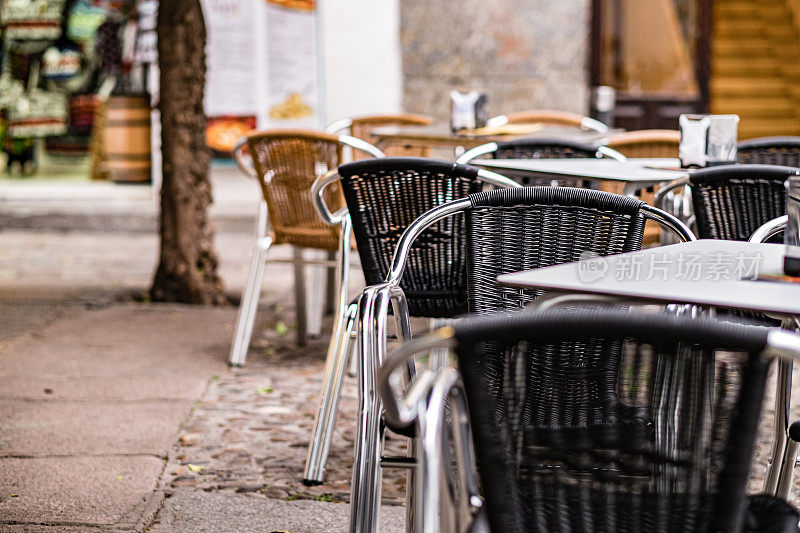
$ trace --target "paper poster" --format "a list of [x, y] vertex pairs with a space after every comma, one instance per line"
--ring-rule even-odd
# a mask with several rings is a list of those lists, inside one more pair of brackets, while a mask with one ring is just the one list
[[257, 113], [258, 103], [257, 91], [263, 90], [263, 85], [256, 75], [253, 49], [257, 29], [255, 17], [257, 13], [255, 1], [242, 0], [203, 0], [204, 17], [207, 31], [206, 62], [207, 67], [204, 105], [207, 116], [252, 116]]
[[317, 17], [313, 0], [268, 0], [266, 13], [267, 19], [266, 29], [267, 39], [267, 101], [268, 109], [267, 122], [270, 127], [317, 127], [321, 125], [319, 100], [317, 42]]

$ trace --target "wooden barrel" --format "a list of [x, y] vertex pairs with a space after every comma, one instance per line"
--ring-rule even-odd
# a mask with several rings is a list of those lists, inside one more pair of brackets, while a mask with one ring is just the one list
[[149, 98], [145, 96], [114, 96], [109, 98], [105, 104], [103, 127], [102, 150], [103, 167], [110, 179], [117, 182], [142, 183], [151, 182], [151, 123]]

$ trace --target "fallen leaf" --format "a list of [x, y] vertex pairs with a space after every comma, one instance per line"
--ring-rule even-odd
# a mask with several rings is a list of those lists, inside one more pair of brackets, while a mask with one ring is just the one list
[[122, 475], [118, 475], [117, 474], [116, 479], [119, 481], [123, 479], [123, 476]]
[[286, 325], [283, 321], [278, 321], [275, 326], [275, 332], [279, 335], [283, 335], [287, 333], [288, 329]]
[[190, 471], [195, 472], [199, 472], [204, 470], [204, 467], [199, 465], [195, 465], [190, 463], [186, 466], [188, 467]]
[[186, 446], [192, 446], [198, 443], [201, 437], [198, 433], [188, 433], [183, 435], [179, 439], [181, 445]]
[[255, 390], [257, 394], [262, 394], [271, 393], [275, 390], [274, 389], [270, 387], [263, 387]]

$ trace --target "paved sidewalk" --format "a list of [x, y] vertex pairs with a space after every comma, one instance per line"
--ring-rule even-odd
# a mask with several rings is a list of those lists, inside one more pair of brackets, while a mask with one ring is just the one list
[[[272, 266], [267, 273], [262, 311], [247, 368], [230, 370], [225, 363], [236, 314], [235, 307], [209, 308], [131, 302], [130, 294], [146, 291], [156, 261], [155, 235], [130, 233], [0, 231], [0, 530], [50, 533], [64, 531], [292, 531], [344, 530], [349, 507], [341, 502], [348, 494], [355, 399], [354, 380], [349, 379], [326, 484], [309, 490], [301, 485], [300, 478], [323, 366], [325, 339], [319, 339], [300, 350], [293, 344], [293, 310], [280, 302], [291, 302], [291, 266]], [[235, 295], [244, 283], [252, 236], [241, 233], [221, 233], [217, 240], [227, 290]], [[382, 531], [403, 530], [403, 507], [384, 508]], [[386, 495], [394, 503], [401, 502], [402, 481], [389, 476]], [[278, 247], [275, 255], [288, 255], [290, 250]], [[290, 429], [287, 417], [297, 419]]]

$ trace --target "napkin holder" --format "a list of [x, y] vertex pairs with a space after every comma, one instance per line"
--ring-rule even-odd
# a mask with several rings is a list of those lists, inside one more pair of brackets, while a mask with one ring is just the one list
[[487, 96], [474, 90], [467, 93], [462, 93], [456, 90], [450, 91], [451, 109], [451, 127], [452, 131], [465, 130], [471, 130], [485, 126], [488, 118], [486, 106], [487, 102]]
[[737, 138], [739, 117], [735, 115], [697, 115], [685, 114], [680, 116], [679, 122], [681, 133], [681, 139], [679, 147], [679, 154], [682, 167], [702, 167], [735, 163], [737, 159]]

